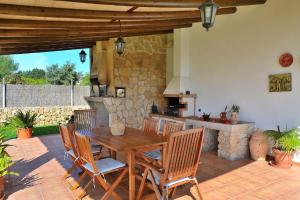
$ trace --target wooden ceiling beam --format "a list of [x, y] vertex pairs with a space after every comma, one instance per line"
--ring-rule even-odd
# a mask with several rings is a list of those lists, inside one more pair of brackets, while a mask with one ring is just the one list
[[[116, 5], [125, 6], [129, 6], [148, 7], [165, 7], [186, 8], [198, 8], [201, 4], [205, 2], [207, 0], [65, 0], [63, 1], [74, 2], [84, 3], [101, 4]], [[267, 1], [265, 0], [215, 0], [213, 1], [222, 7], [237, 6], [243, 6], [250, 5], [263, 4]]]
[[[103, 28], [101, 29], [110, 28], [119, 28], [120, 24], [117, 22], [74, 22], [52, 21], [47, 21], [47, 22], [36, 20], [26, 20], [4, 19], [0, 19], [0, 28], [9, 28], [11, 29], [15, 28], [24, 29], [79, 29], [88, 29]], [[122, 28], [139, 27], [157, 26], [161, 26], [174, 25], [192, 23], [201, 21], [200, 17], [195, 18], [190, 18], [174, 20], [154, 20], [144, 21], [122, 22], [121, 24]]]
[[37, 49], [10, 49], [4, 50], [6, 49], [0, 49], [0, 55], [8, 55], [17, 54], [34, 53], [45, 52], [56, 51], [60, 51], [69, 50], [78, 49], [91, 48], [91, 46], [84, 45], [82, 46], [69, 46], [53, 48]]
[[[115, 28], [119, 27], [119, 23], [114, 21], [115, 22], [96, 22], [64, 21], [47, 21], [45, 24], [45, 21], [35, 20], [8, 19], [7, 19], [0, 19], [0, 27], [21, 28], [83, 28], [90, 27], [88, 28], [103, 27], [103, 28], [110, 27], [115, 27]], [[197, 17], [183, 18], [181, 19], [151, 20], [129, 21], [122, 21], [121, 23], [122, 27], [130, 27], [160, 25], [175, 24], [200, 22], [202, 17], [196, 16]], [[217, 15], [229, 14], [233, 14], [237, 11], [237, 7], [231, 7], [227, 8], [222, 8], [218, 10]]]
[[159, 19], [173, 19], [188, 18], [193, 17], [200, 16], [200, 10], [192, 11], [180, 11], [158, 12], [140, 12], [104, 11], [88, 10], [70, 9], [60, 8], [40, 7], [30, 6], [16, 5], [0, 4], [0, 14], [3, 14], [19, 16], [45, 17], [60, 18], [67, 18], [90, 19], [99, 19], [132, 20]]
[[[98, 41], [107, 40], [110, 38], [114, 38], [119, 36], [119, 34], [114, 34], [116, 35], [104, 36], [91, 36], [89, 37], [83, 36], [55, 37], [0, 37], [0, 44], [19, 43], [27, 43], [46, 42], [68, 42], [89, 41]], [[143, 32], [127, 33], [123, 33], [122, 36], [125, 37], [131, 37], [140, 36], [153, 35], [164, 34], [173, 33], [173, 30], [162, 30], [160, 31], [153, 31]]]
[[[86, 31], [82, 30], [42, 30], [20, 29], [11, 30], [5, 29], [0, 29], [0, 37], [34, 37], [32, 36], [39, 37], [55, 37], [59, 36], [63, 37], [70, 36], [80, 36], [85, 37], [96, 36], [100, 36], [107, 37], [116, 36], [120, 35], [120, 31], [118, 29], [112, 30], [96, 30], [98, 29]], [[184, 25], [168, 26], [147, 28], [145, 28], [139, 29], [141, 28], [137, 27], [134, 29], [122, 29], [122, 31], [121, 35], [128, 33], [132, 33], [141, 32], [166, 30], [191, 27], [193, 25], [191, 24], [182, 24]]]
[[87, 45], [92, 46], [96, 44], [96, 41], [80, 41], [76, 42], [44, 42], [26, 43], [16, 43], [4, 44], [0, 44], [0, 49], [8, 49], [21, 48], [19, 49], [26, 48], [30, 48], [34, 49], [39, 48], [49, 47], [66, 46], [72, 46], [72, 45], [76, 46], [83, 45]]

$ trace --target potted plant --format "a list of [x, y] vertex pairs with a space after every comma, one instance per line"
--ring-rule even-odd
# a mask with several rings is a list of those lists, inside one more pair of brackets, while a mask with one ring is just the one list
[[6, 148], [11, 145], [8, 145], [4, 143], [5, 140], [5, 136], [3, 132], [1, 130], [0, 133], [0, 200], [3, 200], [4, 198], [4, 182], [5, 184], [4, 177], [6, 175], [18, 175], [18, 173], [13, 172], [8, 170], [8, 169], [13, 163], [13, 162], [11, 158], [6, 151]]
[[[206, 121], [210, 121], [211, 119], [210, 120], [211, 113], [208, 114], [208, 113], [203, 112], [202, 115], [203, 120]], [[198, 110], [201, 114], [201, 109], [199, 109]]]
[[13, 118], [12, 117], [11, 124], [17, 128], [17, 134], [18, 138], [24, 139], [31, 138], [32, 136], [32, 129], [36, 121], [37, 114], [36, 113], [32, 114], [28, 111], [24, 113], [20, 110], [19, 109]]
[[238, 120], [238, 114], [240, 110], [240, 107], [237, 105], [233, 104], [230, 110], [231, 116], [231, 120], [232, 124], [237, 124]]
[[272, 130], [268, 130], [264, 132], [274, 143], [274, 147], [272, 149], [273, 154], [275, 162], [274, 164], [279, 167], [282, 168], [289, 168], [292, 166], [293, 162], [293, 158], [296, 150], [300, 149], [300, 139], [299, 137], [300, 129], [296, 129], [288, 130], [284, 132], [281, 131], [279, 126], [277, 126], [278, 131]]

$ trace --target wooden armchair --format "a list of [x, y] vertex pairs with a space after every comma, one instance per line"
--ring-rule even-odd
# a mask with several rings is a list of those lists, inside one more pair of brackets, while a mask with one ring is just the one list
[[[70, 157], [73, 163], [73, 164], [67, 171], [62, 178], [67, 179], [76, 168], [80, 168], [83, 169], [82, 164], [83, 163], [79, 160], [79, 156], [77, 148], [75, 141], [74, 133], [74, 129], [72, 127], [65, 125], [60, 124], [59, 126], [59, 130], [65, 149], [65, 157]], [[85, 174], [79, 176], [79, 181], [75, 182], [75, 184], [71, 185], [71, 190], [73, 190], [79, 187], [79, 182], [81, 182], [85, 176]], [[100, 156], [101, 152], [97, 148], [91, 147], [92, 151], [94, 157], [97, 158]]]
[[168, 140], [168, 147], [166, 161], [160, 169], [150, 163], [148, 163], [142, 160], [137, 160], [137, 164], [139, 164], [145, 167], [141, 181], [141, 184], [138, 192], [137, 199], [141, 199], [144, 191], [144, 188], [148, 181], [150, 181], [152, 189], [153, 189], [156, 195], [157, 199], [168, 199], [169, 192], [174, 193], [176, 187], [188, 183], [192, 183], [196, 185], [197, 190], [199, 197], [199, 199], [203, 199], [199, 189], [198, 184], [196, 177], [196, 174], [199, 163], [202, 147], [203, 146], [204, 130], [203, 128], [199, 128], [195, 129], [192, 129], [171, 134]]
[[[75, 133], [75, 138], [78, 150], [79, 156], [80, 161], [83, 163], [82, 166], [84, 170], [84, 174], [88, 174], [92, 179], [84, 188], [84, 193], [79, 194], [79, 198], [82, 198], [85, 194], [85, 190], [92, 182], [95, 186], [95, 182], [99, 183], [106, 192], [102, 197], [101, 200], [107, 200], [111, 196], [117, 199], [122, 199], [114, 191], [115, 187], [116, 188], [128, 171], [128, 167], [123, 163], [118, 161], [111, 158], [106, 158], [95, 161], [93, 156], [91, 150], [89, 139], [87, 136], [83, 135], [77, 131]], [[121, 173], [111, 185], [105, 180], [105, 174], [115, 173], [113, 172], [119, 172]]]
[[[88, 133], [92, 132], [93, 128], [97, 128], [97, 123], [96, 110], [94, 109], [86, 109], [84, 110], [74, 110], [74, 116], [75, 130], [85, 135]], [[102, 152], [103, 146], [93, 142], [91, 142], [91, 144], [93, 152], [98, 149], [99, 153], [100, 151], [99, 158], [100, 158]], [[111, 155], [111, 153], [109, 149], [109, 158]]]
[[93, 128], [96, 128], [96, 110], [92, 109], [88, 109], [84, 110], [75, 110], [74, 113], [74, 117], [75, 129], [80, 132], [83, 131], [92, 131]]
[[[181, 131], [184, 129], [184, 123], [180, 123], [170, 122], [169, 121], [164, 124], [163, 132], [163, 136], [168, 136], [172, 133], [176, 132]], [[150, 151], [144, 153], [145, 156], [155, 161], [152, 162], [158, 162], [159, 164], [163, 163], [161, 161], [164, 156], [161, 156], [166, 152], [162, 152], [162, 149], [158, 149]]]
[[144, 118], [143, 127], [143, 131], [148, 134], [152, 134], [155, 135], [159, 134], [159, 121], [158, 119], [150, 118]]
[[62, 139], [63, 144], [65, 148], [65, 157], [69, 157], [72, 159], [73, 163], [74, 164], [70, 167], [72, 168], [67, 169], [67, 171], [63, 177], [64, 177], [64, 179], [68, 178], [72, 172], [76, 167], [80, 167], [80, 163], [78, 163], [78, 156], [77, 151], [72, 139], [72, 135], [71, 133], [75, 130], [71, 130], [72, 128], [66, 125], [61, 125], [60, 123], [59, 127], [59, 131]]

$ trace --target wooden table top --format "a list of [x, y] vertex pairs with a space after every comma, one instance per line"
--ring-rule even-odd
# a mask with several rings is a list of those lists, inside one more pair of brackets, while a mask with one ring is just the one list
[[137, 129], [131, 128], [126, 127], [124, 136], [113, 136], [110, 131], [109, 127], [103, 127], [93, 129], [93, 133], [86, 135], [96, 142], [100, 143], [102, 145], [115, 151], [123, 151], [130, 150], [139, 149], [162, 145], [167, 144], [167, 137], [152, 135], [147, 134], [141, 130]]

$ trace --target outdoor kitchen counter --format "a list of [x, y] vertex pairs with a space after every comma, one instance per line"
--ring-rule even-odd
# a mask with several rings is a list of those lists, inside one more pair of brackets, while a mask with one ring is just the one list
[[151, 113], [151, 117], [159, 118], [165, 120], [171, 119], [177, 121], [186, 121], [186, 127], [189, 128], [206, 127], [204, 142], [204, 146], [202, 150], [207, 151], [218, 149], [218, 156], [226, 159], [233, 160], [244, 159], [249, 157], [249, 148], [248, 144], [251, 136], [255, 130], [255, 123], [249, 122], [240, 122], [237, 124], [228, 124], [217, 122], [209, 122], [200, 120], [200, 118], [195, 116], [187, 117], [173, 117], [164, 115], [152, 114]]

